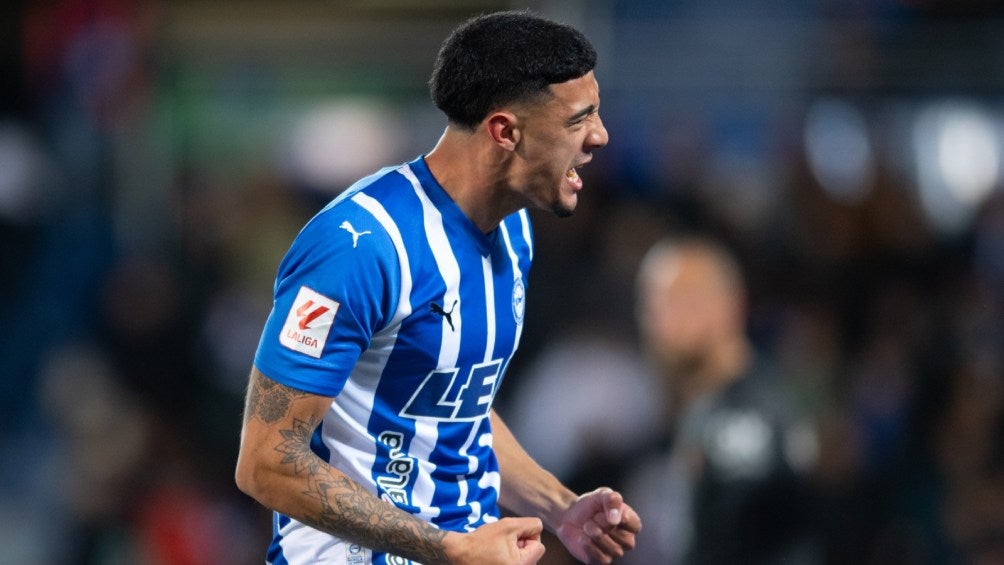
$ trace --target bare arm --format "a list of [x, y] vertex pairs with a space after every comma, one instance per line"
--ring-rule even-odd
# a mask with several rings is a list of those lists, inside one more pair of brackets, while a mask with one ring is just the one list
[[555, 476], [538, 465], [521, 446], [510, 430], [493, 409], [491, 415], [493, 446], [499, 463], [502, 485], [499, 504], [517, 515], [526, 516], [539, 516], [548, 530], [555, 531], [560, 526], [562, 513], [574, 503], [578, 496], [559, 482]]
[[359, 484], [315, 455], [310, 448], [311, 437], [333, 399], [292, 389], [270, 379], [254, 368], [251, 373], [247, 395], [236, 478], [239, 488], [266, 506], [318, 529], [371, 548], [425, 563], [449, 563], [445, 542], [448, 534], [376, 497]]
[[641, 528], [641, 520], [635, 511], [624, 502], [621, 494], [605, 487], [579, 496], [560, 483], [555, 476], [542, 468], [526, 453], [504, 422], [493, 410], [491, 414], [494, 447], [499, 463], [501, 478], [500, 505], [519, 515], [540, 517], [547, 528], [553, 531], [573, 556], [585, 563], [607, 565], [635, 546], [635, 537]]
[[310, 448], [311, 437], [332, 402], [331, 398], [306, 393], [275, 382], [253, 367], [250, 377], [235, 480], [240, 489], [266, 506], [296, 519], [314, 528], [373, 549], [428, 564], [535, 564], [545, 550], [538, 539], [543, 526], [537, 518], [510, 518], [480, 527], [473, 533], [446, 532], [376, 497], [362, 486], [315, 455]]

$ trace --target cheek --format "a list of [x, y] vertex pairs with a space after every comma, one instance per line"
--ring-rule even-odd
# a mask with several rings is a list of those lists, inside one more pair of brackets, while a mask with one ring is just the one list
[[556, 162], [557, 161], [552, 151], [546, 148], [541, 149], [529, 155], [525, 162], [527, 172], [531, 176], [537, 178], [549, 177], [553, 175], [558, 166]]
[[672, 308], [666, 308], [656, 312], [652, 312], [645, 320], [644, 327], [651, 340], [665, 347], [678, 348], [689, 348], [706, 337], [709, 325], [706, 313], [682, 304]]
[[535, 153], [540, 163], [547, 163], [554, 166], [563, 162], [567, 168], [567, 162], [572, 161], [578, 153], [578, 142], [574, 138], [570, 138], [566, 136], [550, 136], [538, 138], [536, 146], [537, 150]]

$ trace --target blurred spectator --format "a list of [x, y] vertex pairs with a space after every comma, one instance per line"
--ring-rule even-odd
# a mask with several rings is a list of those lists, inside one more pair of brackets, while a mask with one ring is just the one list
[[[656, 384], [633, 339], [631, 280], [645, 250], [666, 232], [658, 212], [627, 200], [599, 204], [593, 199], [583, 199], [586, 214], [600, 207], [604, 214], [597, 231], [578, 234], [579, 244], [587, 247], [583, 254], [564, 254], [539, 263], [540, 270], [531, 273], [531, 283], [545, 292], [562, 292], [575, 307], [551, 313], [551, 323], [561, 320], [564, 325], [550, 334], [532, 362], [512, 378], [513, 392], [500, 410], [510, 416], [512, 429], [526, 449], [539, 462], [573, 487], [589, 488], [615, 480], [626, 456], [651, 441], [651, 433], [660, 419], [665, 404], [654, 391]], [[586, 284], [565, 283], [564, 278], [575, 272], [569, 261], [589, 261], [592, 275]], [[534, 303], [534, 307], [548, 308], [547, 304]], [[602, 193], [592, 195], [601, 200]]]
[[[529, 339], [542, 334], [530, 363], [512, 368], [498, 407], [527, 452], [572, 488], [581, 491], [601, 484], [614, 486], [625, 466], [625, 458], [651, 441], [666, 404], [655, 391], [656, 384], [633, 338], [631, 278], [646, 248], [664, 234], [666, 228], [658, 210], [635, 201], [610, 198], [609, 183], [590, 181], [599, 190], [581, 200], [575, 216], [564, 222], [539, 222], [537, 245], [562, 250], [535, 264], [530, 276], [535, 295], [545, 296], [528, 308], [528, 314], [542, 323], [527, 322]], [[557, 540], [545, 541], [548, 550], [541, 563], [553, 565], [574, 562]], [[583, 229], [583, 222], [597, 224], [595, 230]], [[587, 281], [580, 278], [583, 268], [591, 273]], [[562, 297], [561, 301], [545, 298], [556, 293]]]
[[58, 448], [46, 456], [59, 459], [47, 463], [46, 468], [63, 470], [45, 478], [53, 488], [35, 497], [35, 504], [50, 511], [43, 538], [30, 541], [44, 546], [30, 561], [86, 564], [153, 563], [176, 565], [238, 565], [256, 562], [261, 552], [255, 541], [260, 535], [253, 508], [229, 489], [221, 488], [224, 476], [216, 473], [204, 451], [206, 440], [187, 437], [181, 414], [173, 417], [152, 407], [156, 397], [141, 393], [134, 382], [129, 385], [105, 350], [95, 345], [68, 345], [55, 349], [46, 359], [40, 378], [40, 397], [53, 430], [52, 444]]
[[644, 349], [663, 380], [663, 396], [671, 401], [670, 417], [663, 423], [664, 442], [645, 451], [626, 480], [625, 490], [639, 501], [639, 511], [646, 521], [646, 535], [639, 538], [637, 553], [626, 558], [629, 563], [814, 563], [817, 558], [809, 518], [812, 507], [806, 477], [815, 459], [816, 439], [811, 427], [794, 420], [777, 371], [753, 346], [746, 335], [746, 294], [739, 265], [728, 251], [708, 239], [683, 238], [658, 242], [645, 258], [638, 275], [638, 320]]
[[506, 412], [516, 435], [529, 453], [541, 464], [572, 486], [602, 484], [609, 481], [613, 467], [622, 465], [623, 458], [651, 440], [650, 431], [655, 429], [663, 402], [654, 392], [653, 380], [633, 344], [620, 335], [609, 331], [599, 321], [591, 326], [580, 324], [552, 341], [519, 379], [517, 392]]

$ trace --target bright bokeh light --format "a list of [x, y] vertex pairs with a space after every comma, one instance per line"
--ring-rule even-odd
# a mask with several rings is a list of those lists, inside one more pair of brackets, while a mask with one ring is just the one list
[[939, 138], [939, 165], [946, 185], [961, 201], [972, 204], [981, 201], [992, 189], [997, 180], [999, 171], [999, 154], [1000, 150], [997, 136], [986, 116], [976, 112], [961, 111], [946, 115]]
[[806, 117], [804, 135], [805, 151], [811, 171], [825, 192], [837, 201], [849, 204], [859, 202], [867, 195], [874, 177], [874, 159], [866, 121], [859, 110], [849, 103], [838, 99], [823, 99], [812, 105]]
[[327, 192], [338, 192], [356, 179], [374, 172], [397, 157], [404, 130], [392, 111], [383, 104], [369, 100], [340, 100], [320, 104], [309, 109], [296, 121], [284, 151], [283, 166], [291, 177], [315, 189]]
[[971, 103], [949, 102], [928, 107], [919, 114], [913, 133], [913, 141], [921, 202], [930, 221], [944, 232], [957, 233], [968, 226], [976, 210], [997, 185], [999, 180], [1001, 147], [1000, 138], [992, 117], [983, 109]]

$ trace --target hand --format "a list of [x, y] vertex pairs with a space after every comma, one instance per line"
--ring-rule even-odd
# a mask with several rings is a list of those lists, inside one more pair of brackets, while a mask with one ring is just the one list
[[578, 497], [576, 502], [565, 511], [556, 533], [558, 537], [573, 556], [584, 563], [607, 565], [635, 546], [635, 536], [641, 529], [641, 520], [637, 513], [623, 501], [621, 494], [608, 488], [604, 487]]
[[535, 565], [543, 555], [545, 550], [540, 538], [543, 527], [541, 520], [534, 518], [504, 518], [496, 522], [486, 524], [467, 534], [452, 533], [443, 541], [449, 544], [447, 552], [451, 563], [460, 564], [508, 565], [512, 564], [527, 565]]

